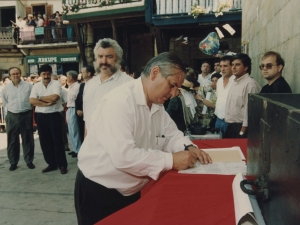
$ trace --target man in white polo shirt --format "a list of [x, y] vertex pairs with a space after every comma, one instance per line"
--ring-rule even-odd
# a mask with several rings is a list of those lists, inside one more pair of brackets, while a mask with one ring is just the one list
[[94, 65], [96, 72], [100, 72], [98, 75], [93, 77], [85, 86], [83, 96], [83, 113], [85, 124], [86, 131], [87, 133], [90, 125], [91, 117], [100, 100], [101, 100], [103, 96], [118, 86], [133, 79], [125, 73], [120, 70], [120, 63], [122, 59], [123, 54], [123, 50], [116, 41], [109, 38], [99, 39], [94, 49], [95, 61]]
[[67, 72], [67, 79], [69, 86], [67, 97], [67, 109], [68, 107], [67, 114], [67, 118], [69, 135], [73, 149], [73, 151], [68, 155], [70, 155], [74, 158], [76, 158], [78, 153], [81, 146], [80, 132], [79, 129], [77, 117], [75, 107], [75, 101], [79, 92], [80, 84], [77, 82], [78, 74], [76, 71], [72, 70]]
[[20, 155], [20, 145], [19, 136], [21, 134], [23, 151], [24, 155], [24, 159], [29, 169], [34, 169], [35, 167], [32, 162], [34, 157], [34, 145], [33, 132], [32, 111], [32, 107], [29, 101], [29, 96], [32, 88], [32, 84], [21, 80], [21, 71], [18, 67], [13, 67], [8, 70], [9, 76], [12, 82], [6, 85], [3, 90], [2, 95], [4, 107], [7, 107], [6, 125], [7, 139], [7, 152], [9, 160], [11, 165], [9, 169], [10, 171], [14, 171], [17, 167]]
[[39, 133], [40, 144], [43, 152], [44, 158], [48, 166], [41, 171], [44, 173], [59, 169], [60, 169], [61, 174], [66, 174], [68, 165], [62, 140], [61, 125], [62, 127], [61, 117], [60, 113], [63, 109], [61, 97], [61, 91], [62, 87], [60, 82], [55, 80], [51, 80], [52, 67], [46, 63], [39, 68], [39, 75], [42, 79], [42, 81], [34, 85], [31, 92], [30, 97], [30, 103], [36, 106], [35, 110], [37, 115], [37, 125]]
[[222, 134], [223, 137], [224, 135], [228, 125], [225, 121], [226, 104], [228, 93], [228, 91], [231, 86], [233, 82], [235, 77], [232, 73], [231, 60], [232, 56], [223, 56], [220, 60], [220, 67], [222, 75], [222, 76], [217, 82], [216, 92], [217, 96], [216, 106], [215, 110], [215, 114], [217, 117], [216, 123], [215, 124], [215, 128], [219, 128]]

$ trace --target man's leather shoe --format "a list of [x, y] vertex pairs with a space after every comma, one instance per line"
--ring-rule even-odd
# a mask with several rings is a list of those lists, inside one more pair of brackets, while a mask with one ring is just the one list
[[67, 154], [72, 156], [72, 155], [76, 153], [73, 151], [71, 152], [70, 152]]
[[66, 168], [64, 167], [60, 167], [61, 174], [66, 174], [68, 172]]
[[72, 158], [77, 158], [77, 155], [79, 154], [75, 153], [72, 155]]
[[34, 169], [35, 167], [36, 166], [32, 163], [28, 163], [30, 164], [27, 164], [27, 167], [30, 169]]
[[70, 149], [68, 148], [66, 148], [65, 151], [70, 151]]
[[52, 171], [57, 170], [57, 169], [58, 168], [49, 166], [41, 171], [44, 173]]
[[9, 169], [11, 171], [13, 171], [17, 169], [17, 166], [15, 165], [11, 165]]

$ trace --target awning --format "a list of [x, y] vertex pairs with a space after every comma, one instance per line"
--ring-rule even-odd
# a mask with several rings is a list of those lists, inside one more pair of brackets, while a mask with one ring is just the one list
[[26, 59], [26, 63], [31, 64], [43, 64], [47, 63], [51, 64], [58, 63], [78, 62], [79, 60], [79, 54], [68, 54], [64, 55], [56, 55], [38, 56], [27, 56]]

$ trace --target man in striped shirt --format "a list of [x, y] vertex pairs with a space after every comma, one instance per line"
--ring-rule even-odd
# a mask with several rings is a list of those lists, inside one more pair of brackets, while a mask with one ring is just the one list
[[133, 79], [125, 73], [120, 70], [120, 63], [122, 59], [123, 54], [123, 50], [116, 41], [109, 38], [99, 39], [94, 49], [95, 60], [94, 65], [96, 72], [100, 72], [98, 75], [93, 77], [90, 82], [86, 83], [83, 94], [83, 114], [85, 123], [86, 133], [88, 132], [92, 115], [103, 96], [115, 88], [122, 84]]

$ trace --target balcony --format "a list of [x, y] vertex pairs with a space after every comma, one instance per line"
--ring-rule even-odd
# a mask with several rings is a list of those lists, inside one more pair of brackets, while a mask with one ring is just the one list
[[79, 20], [85, 19], [86, 21], [90, 21], [94, 18], [99, 21], [99, 17], [112, 17], [116, 18], [117, 16], [124, 17], [129, 13], [132, 17], [136, 13], [144, 13], [145, 9], [145, 0], [63, 0], [63, 4], [62, 8], [63, 8], [64, 19], [69, 20], [76, 20], [81, 21]]
[[3, 46], [16, 45], [16, 42], [14, 38], [14, 29], [11, 27], [0, 27], [0, 46]]
[[[241, 21], [242, 9], [242, 0], [224, 0], [231, 7], [222, 7], [219, 1], [223, 1], [221, 0], [154, 0], [149, 2], [149, 7], [147, 7], [146, 18], [147, 22], [156, 26], [172, 25], [185, 24], [191, 24], [196, 23], [201, 24], [214, 23], [222, 21], [232, 21], [236, 20]], [[199, 16], [195, 16], [190, 14], [194, 5], [197, 5], [203, 11], [199, 13]]]
[[40, 28], [31, 26], [22, 28], [19, 32], [17, 46], [19, 48], [44, 48], [63, 47], [73, 45], [77, 45], [77, 41], [74, 32], [74, 26], [70, 24], [66, 25], [51, 27], [44, 27]]

